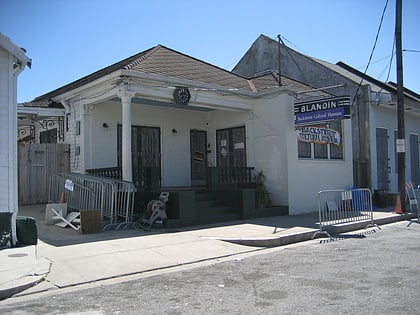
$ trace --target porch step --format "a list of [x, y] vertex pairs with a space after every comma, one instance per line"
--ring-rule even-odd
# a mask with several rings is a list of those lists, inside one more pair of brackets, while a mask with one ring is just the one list
[[223, 192], [211, 191], [196, 191], [196, 199], [197, 219], [200, 224], [223, 222], [227, 221], [238, 220], [240, 219], [240, 214], [236, 212], [234, 208], [230, 204], [229, 200]]

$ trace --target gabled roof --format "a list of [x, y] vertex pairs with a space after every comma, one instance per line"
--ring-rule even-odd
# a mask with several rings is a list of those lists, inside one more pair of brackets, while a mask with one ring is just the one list
[[[293, 66], [300, 80], [306, 84], [312, 84], [306, 80], [300, 66], [295, 65], [294, 59], [300, 58], [309, 62], [315, 62], [330, 72], [333, 72], [357, 85], [362, 81], [362, 84], [369, 84], [372, 92], [377, 92], [386, 91], [390, 93], [396, 93], [395, 87], [391, 84], [382, 82], [355, 69], [341, 62], [335, 64], [303, 54], [285, 45], [281, 44], [283, 58], [290, 56], [291, 60], [289, 66]], [[261, 70], [272, 69], [278, 67], [278, 55], [279, 43], [275, 40], [265, 35], [260, 35], [254, 42], [246, 53], [233, 69], [232, 72], [236, 73], [243, 76], [252, 77]], [[405, 88], [404, 91], [406, 96], [419, 101], [418, 94]]]
[[106, 75], [119, 70], [127, 70], [151, 74], [156, 74], [181, 79], [217, 85], [228, 88], [252, 91], [250, 83], [247, 79], [223, 69], [160, 45], [154, 47], [120, 61], [100, 70], [50, 92], [35, 98], [34, 101], [45, 101], [94, 81]]

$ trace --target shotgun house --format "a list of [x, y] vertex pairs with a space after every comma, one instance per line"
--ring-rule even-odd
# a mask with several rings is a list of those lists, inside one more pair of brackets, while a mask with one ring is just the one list
[[0, 136], [0, 247], [11, 245], [10, 243], [15, 244], [17, 240], [16, 235], [16, 217], [18, 208], [17, 187], [17, 146], [16, 142], [17, 132], [17, 77], [26, 67], [31, 65], [31, 60], [25, 55], [25, 51], [21, 48], [17, 46], [7, 37], [0, 33]]
[[[275, 210], [265, 213], [270, 215], [286, 213], [293, 214], [317, 211], [316, 194], [321, 189], [352, 186], [351, 129], [348, 119], [336, 122], [336, 143], [320, 142], [318, 149], [332, 157], [327, 161], [299, 160], [297, 134], [295, 126], [294, 105], [298, 93], [303, 92], [306, 98], [323, 98], [332, 96], [324, 91], [311, 91], [311, 87], [282, 76], [282, 87], [276, 71], [267, 71], [250, 79], [230, 72], [163, 46], [158, 45], [36, 98], [32, 102], [46, 104], [51, 108], [64, 107], [63, 126], [63, 142], [70, 144], [70, 167], [73, 172], [118, 178], [135, 183], [139, 193], [145, 196], [161, 191], [171, 191], [172, 202], [182, 203], [174, 217], [188, 217], [184, 224], [202, 223], [219, 220], [213, 217], [219, 210], [229, 214], [226, 219], [241, 219], [265, 214], [257, 206], [255, 176], [262, 173], [270, 202], [264, 206]], [[208, 196], [212, 190], [224, 196], [230, 207], [210, 202]], [[188, 208], [189, 214], [180, 214]]]
[[[395, 84], [381, 82], [357, 70], [342, 62], [334, 64], [302, 54], [284, 45], [281, 40], [277, 41], [261, 34], [231, 72], [251, 78], [268, 69], [280, 69], [283, 75], [311, 86], [316, 89], [321, 89], [335, 95], [349, 95], [351, 102], [352, 140], [354, 185], [358, 187], [369, 188], [375, 191], [378, 205], [386, 206], [387, 200], [392, 204], [392, 198], [387, 198], [398, 192], [397, 141], [397, 115], [396, 88]], [[404, 94], [405, 120], [406, 182], [412, 182], [415, 186], [420, 185], [420, 161], [419, 157], [420, 135], [420, 95], [405, 88]]]

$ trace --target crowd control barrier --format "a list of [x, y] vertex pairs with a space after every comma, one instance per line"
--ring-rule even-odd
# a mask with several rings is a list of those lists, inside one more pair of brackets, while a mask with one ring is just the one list
[[340, 190], [327, 190], [321, 191], [317, 194], [317, 198], [319, 215], [319, 231], [315, 232], [313, 238], [320, 234], [324, 234], [331, 238], [332, 238], [327, 230], [337, 225], [355, 222], [366, 222], [366, 227], [377, 226], [374, 222], [373, 218], [372, 199], [372, 192], [368, 189], [344, 189]]
[[134, 197], [136, 189], [133, 183], [114, 179], [111, 179], [76, 173], [63, 173], [59, 174], [51, 174], [49, 181], [49, 202], [54, 202], [61, 201], [67, 203], [67, 208], [75, 211], [90, 210], [100, 210], [102, 218], [104, 222], [103, 229], [117, 228], [123, 225], [132, 223], [134, 204]]
[[409, 224], [407, 225], [410, 226], [412, 222], [420, 223], [420, 213], [419, 209], [420, 191], [420, 185], [416, 188], [413, 187], [415, 186], [411, 183], [406, 183], [406, 197], [408, 200], [410, 211], [413, 215], [415, 207], [417, 218], [416, 217], [417, 222], [412, 219], [411, 219]]

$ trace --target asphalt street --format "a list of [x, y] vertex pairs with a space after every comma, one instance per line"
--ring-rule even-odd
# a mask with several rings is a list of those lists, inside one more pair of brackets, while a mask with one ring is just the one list
[[218, 314], [420, 314], [420, 224], [414, 223], [407, 227], [408, 221], [403, 221], [378, 227], [339, 235], [332, 240], [326, 239], [317, 239], [293, 245], [283, 246], [195, 265], [162, 273], [144, 274], [135, 278], [101, 282], [86, 286], [69, 288], [59, 292], [48, 292], [12, 298], [0, 303], [1, 314]]

